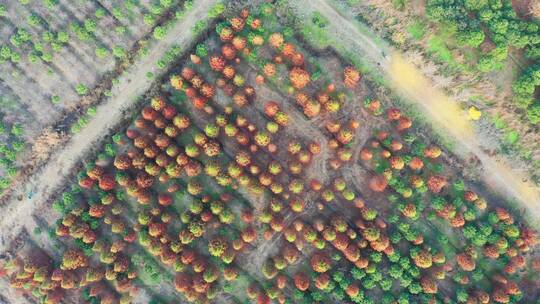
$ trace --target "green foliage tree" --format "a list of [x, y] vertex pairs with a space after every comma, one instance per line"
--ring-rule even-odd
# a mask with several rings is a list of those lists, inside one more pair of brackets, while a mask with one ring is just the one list
[[366, 278], [362, 280], [362, 283], [363, 287], [369, 290], [372, 289], [376, 286], [376, 282], [370, 278]]
[[483, 72], [488, 72], [490, 71], [502, 69], [504, 60], [506, 60], [508, 53], [508, 47], [499, 47], [494, 49], [487, 54], [484, 55], [478, 60], [477, 69]]
[[225, 10], [225, 6], [222, 2], [218, 2], [213, 6], [211, 8], [208, 12], [208, 15], [210, 18], [214, 18], [222, 14]]
[[4, 60], [9, 60], [11, 58], [12, 52], [12, 51], [9, 46], [5, 46], [5, 45], [0, 47], [0, 58]]
[[525, 51], [525, 56], [530, 59], [535, 60], [539, 60], [540, 58], [540, 45], [532, 45], [534, 46], [529, 46]]
[[163, 12], [163, 7], [157, 3], [155, 3], [151, 5], [149, 9], [152, 14], [158, 16], [162, 14]]
[[420, 284], [417, 282], [412, 282], [408, 287], [409, 292], [412, 294], [416, 295], [422, 292], [422, 288]]
[[461, 287], [456, 290], [456, 298], [458, 302], [463, 302], [461, 303], [467, 302], [468, 298], [469, 298], [468, 293]]
[[16, 137], [20, 137], [22, 136], [24, 132], [24, 128], [19, 124], [14, 124], [11, 128], [11, 129], [10, 133]]
[[472, 239], [477, 235], [477, 231], [475, 227], [473, 225], [469, 224], [467, 224], [463, 229], [463, 233], [464, 237], [468, 239]]
[[485, 39], [485, 35], [481, 28], [469, 28], [462, 31], [461, 31], [456, 35], [457, 41], [459, 44], [468, 46], [474, 48], [480, 46]]
[[353, 268], [352, 268], [350, 272], [351, 272], [352, 277], [356, 280], [360, 280], [366, 276], [366, 274], [362, 269], [355, 267]]
[[64, 31], [61, 31], [57, 33], [57, 39], [60, 43], [64, 44], [69, 42], [69, 36], [68, 32]]
[[62, 202], [64, 207], [69, 210], [73, 209], [75, 207], [76, 203], [75, 197], [69, 192], [64, 192], [62, 195]]
[[125, 49], [119, 46], [114, 46], [112, 52], [114, 57], [115, 57], [119, 59], [124, 59], [127, 55], [127, 53]]
[[196, 46], [196, 52], [195, 50], [196, 55], [203, 58], [208, 56], [208, 53], [207, 48], [205, 44], [201, 43]]
[[97, 27], [97, 22], [95, 20], [91, 19], [86, 19], [84, 22], [84, 28], [87, 32], [94, 33], [96, 31]]
[[315, 13], [314, 11], [312, 18], [312, 22], [319, 27], [322, 28], [326, 27], [328, 23], [328, 21], [320, 12], [316, 11]]
[[172, 6], [174, 2], [173, 0], [160, 0], [160, 5], [164, 8], [168, 8]]
[[156, 26], [153, 31], [153, 37], [158, 40], [162, 40], [166, 35], [167, 31], [165, 27], [161, 26]]
[[383, 278], [379, 283], [380, 286], [383, 291], [389, 291], [392, 287], [392, 280], [388, 278]]
[[78, 84], [76, 87], [76, 91], [78, 95], [84, 95], [88, 93], [88, 88], [83, 84]]
[[528, 108], [534, 101], [534, 94], [536, 86], [540, 85], [540, 65], [533, 65], [526, 69], [524, 73], [513, 83], [512, 88], [516, 96], [515, 99], [517, 106], [521, 108]]
[[35, 27], [39, 26], [42, 22], [42, 20], [40, 16], [36, 14], [30, 14], [27, 19], [27, 23], [32, 26]]
[[143, 20], [144, 24], [148, 25], [149, 26], [153, 26], [155, 24], [156, 20], [156, 18], [151, 14], [146, 14], [143, 16]]
[[49, 63], [53, 61], [53, 57], [52, 53], [46, 52], [45, 52], [41, 55], [41, 59], [44, 61]]
[[529, 121], [533, 124], [540, 124], [540, 102], [538, 102], [527, 109], [527, 117]]
[[[460, 1], [430, 0], [425, 7], [428, 18], [443, 25], [452, 32], [456, 32], [456, 41], [460, 44], [476, 48], [480, 46], [487, 36], [498, 46], [494, 49], [481, 55], [475, 67], [482, 72], [488, 72], [501, 69], [507, 59], [509, 46], [525, 50], [525, 57], [534, 60], [540, 59], [540, 36], [538, 32], [539, 25], [535, 22], [523, 20], [518, 17], [510, 1], [488, 0], [464, 0]], [[527, 109], [534, 104], [534, 97], [535, 87], [540, 86], [539, 77], [535, 75], [540, 69], [539, 65], [532, 65], [515, 81], [512, 87], [515, 95], [514, 100], [517, 107]], [[525, 113], [530, 123], [537, 124], [539, 120], [537, 108]]]
[[113, 7], [111, 10], [112, 15], [117, 19], [119, 20], [123, 20], [125, 17], [124, 13], [122, 11], [119, 7]]

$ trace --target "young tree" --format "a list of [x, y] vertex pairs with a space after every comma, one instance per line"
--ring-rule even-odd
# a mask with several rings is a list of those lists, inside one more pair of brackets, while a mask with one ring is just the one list
[[158, 40], [161, 40], [165, 37], [167, 32], [165, 27], [161, 26], [156, 26], [153, 31], [153, 37]]
[[527, 113], [527, 117], [530, 123], [538, 125], [539, 123], [540, 125], [540, 103], [537, 103], [528, 108]]
[[354, 68], [349, 66], [344, 69], [343, 75], [344, 79], [344, 83], [347, 87], [352, 88], [359, 82], [360, 78], [360, 73]]
[[294, 278], [293, 278], [296, 288], [301, 291], [305, 291], [309, 288], [310, 282], [309, 283], [309, 278], [305, 273], [301, 272], [297, 272], [294, 276]]
[[289, 73], [289, 78], [293, 87], [297, 89], [301, 89], [308, 85], [311, 79], [309, 73], [301, 68], [295, 67]]
[[73, 270], [87, 266], [88, 262], [88, 260], [86, 256], [85, 256], [83, 252], [77, 249], [70, 249], [63, 255], [61, 268], [67, 270]]

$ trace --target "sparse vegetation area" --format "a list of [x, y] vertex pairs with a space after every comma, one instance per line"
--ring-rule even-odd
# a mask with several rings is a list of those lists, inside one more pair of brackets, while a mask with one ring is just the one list
[[[17, 155], [25, 150], [26, 143], [24, 129], [21, 124], [14, 122], [9, 122], [3, 114], [0, 118], [0, 165], [1, 166], [0, 173], [0, 193], [6, 190], [11, 184], [12, 179], [17, 175], [20, 168], [20, 159]], [[1, 96], [2, 104], [11, 103], [5, 96]]]
[[[2, 33], [0, 41], [0, 68], [2, 72], [2, 92], [17, 105], [9, 109], [0, 109], [0, 115], [23, 124], [28, 131], [26, 141], [31, 143], [40, 142], [39, 136], [46, 137], [41, 131], [58, 124], [63, 127], [56, 132], [62, 133], [71, 131], [76, 132], [85, 126], [88, 119], [84, 114], [80, 117], [73, 117], [77, 112], [86, 113], [91, 103], [95, 103], [110, 94], [103, 88], [115, 83], [114, 74], [126, 68], [133, 60], [131, 53], [154, 39], [162, 39], [166, 29], [176, 18], [173, 12], [180, 12], [189, 3], [177, 1], [157, 1], [153, 3], [141, 1], [127, 1], [120, 3], [89, 1], [82, 3], [65, 4], [55, 1], [13, 1], [3, 4], [0, 8], [2, 26]], [[28, 169], [35, 165], [33, 155], [24, 150], [17, 150], [17, 166]], [[155, 23], [147, 24], [142, 20], [151, 15]], [[13, 167], [8, 167], [11, 176], [15, 176]], [[11, 145], [11, 140], [7, 140], [5, 146]], [[11, 155], [13, 151], [4, 150]], [[79, 102], [84, 95], [85, 101]], [[8, 182], [3, 181], [4, 188]]]

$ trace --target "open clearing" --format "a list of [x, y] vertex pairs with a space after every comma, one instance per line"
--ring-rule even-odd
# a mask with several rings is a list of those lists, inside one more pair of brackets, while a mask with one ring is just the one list
[[11, 194], [11, 185], [20, 185], [47, 158], [46, 146], [63, 140], [67, 132], [76, 133], [94, 113], [98, 101], [109, 95], [111, 86], [118, 81], [117, 76], [145, 51], [145, 47], [153, 41], [153, 29], [173, 20], [183, 4], [176, 0], [162, 1], [163, 5], [144, 1], [87, 1], [75, 4], [71, 1], [10, 1], [0, 4], [0, 23], [2, 27], [0, 38], [0, 99], [1, 103], [0, 118], [0, 156], [2, 164], [0, 171], [0, 197], [3, 204]]

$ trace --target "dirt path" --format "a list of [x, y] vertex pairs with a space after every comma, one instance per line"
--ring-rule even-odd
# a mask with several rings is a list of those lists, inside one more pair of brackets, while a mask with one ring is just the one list
[[[118, 121], [123, 117], [123, 113], [132, 104], [151, 86], [152, 82], [146, 78], [146, 73], [151, 72], [158, 78], [164, 71], [156, 68], [156, 61], [161, 58], [173, 45], [188, 46], [195, 38], [190, 28], [199, 20], [206, 19], [208, 8], [215, 4], [219, 0], [200, 0], [185, 16], [183, 20], [178, 22], [169, 31], [165, 38], [157, 42], [150, 48], [149, 53], [131, 66], [119, 80], [119, 84], [112, 89], [113, 96], [99, 106], [97, 113], [83, 130], [73, 136], [61, 150], [54, 154], [44, 167], [39, 170], [31, 177], [27, 183], [18, 187], [13, 195], [14, 199], [3, 206], [0, 210], [3, 218], [0, 224], [1, 237], [0, 242], [0, 253], [6, 251], [10, 243], [24, 228], [33, 227], [34, 223], [31, 215], [35, 212], [51, 212], [50, 207], [45, 204], [56, 191], [61, 188], [65, 180], [82, 157], [99, 143], [103, 138], [111, 133], [117, 125]], [[22, 200], [17, 200], [17, 196], [22, 196]]]
[[511, 201], [516, 200], [529, 210], [525, 215], [534, 225], [540, 225], [540, 208], [536, 208], [540, 201], [540, 190], [530, 182], [527, 173], [512, 168], [508, 161], [498, 156], [489, 156], [483, 150], [473, 125], [459, 107], [458, 103], [447, 96], [443, 91], [438, 89], [413, 64], [406, 62], [400, 54], [389, 45], [379, 41], [376, 35], [361, 26], [349, 16], [343, 16], [324, 0], [312, 0], [309, 6], [299, 0], [290, 1], [303, 20], [311, 20], [310, 16], [314, 11], [318, 11], [328, 20], [327, 31], [330, 37], [338, 41], [348, 49], [362, 52], [364, 62], [374, 67], [385, 79], [391, 88], [409, 101], [419, 106], [439, 132], [446, 135], [456, 143], [454, 151], [458, 156], [465, 160], [474, 155], [482, 163], [481, 176], [491, 189]]

